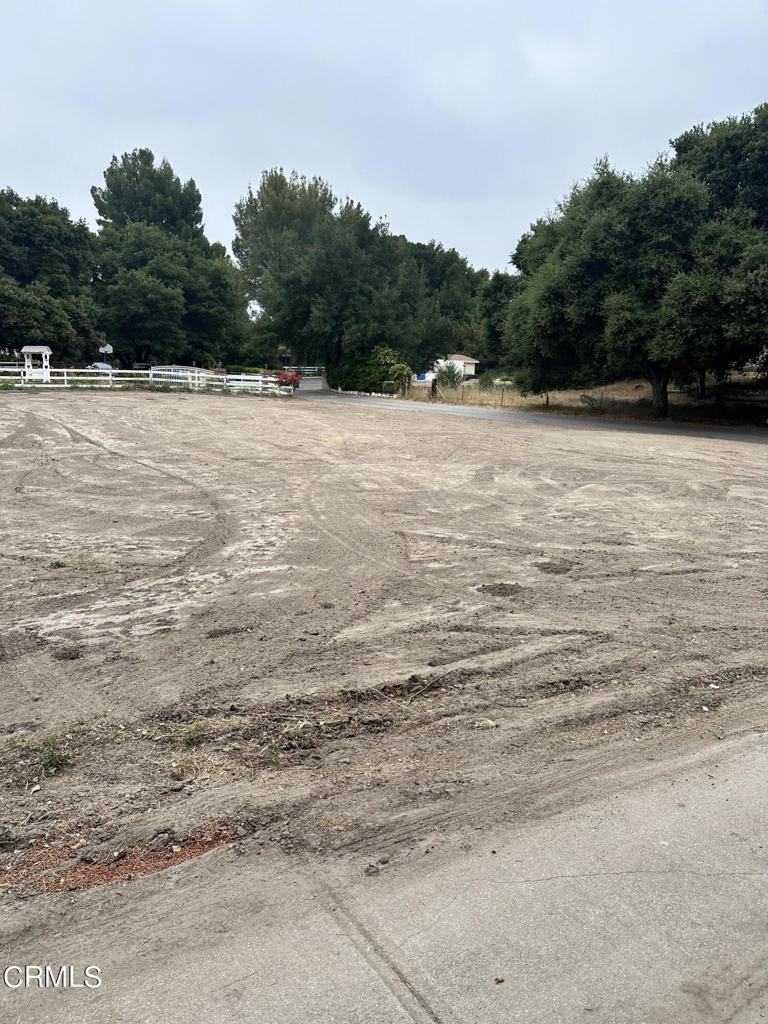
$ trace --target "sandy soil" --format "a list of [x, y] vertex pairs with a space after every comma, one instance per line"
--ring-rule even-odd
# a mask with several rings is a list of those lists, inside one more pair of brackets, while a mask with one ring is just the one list
[[578, 783], [617, 766], [707, 744], [768, 721], [766, 699], [768, 446], [703, 437], [570, 429], [565, 420], [516, 423], [443, 417], [329, 402], [210, 396], [81, 393], [5, 395], [0, 403], [0, 604], [0, 884], [9, 900], [127, 880], [225, 844], [269, 845], [318, 857], [413, 849], [430, 834], [482, 827], [484, 821], [542, 813], [571, 798]]

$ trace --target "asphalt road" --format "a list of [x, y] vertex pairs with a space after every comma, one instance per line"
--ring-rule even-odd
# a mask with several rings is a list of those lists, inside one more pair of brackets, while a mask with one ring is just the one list
[[616, 774], [604, 782], [604, 794], [544, 820], [479, 831], [457, 843], [426, 845], [405, 862], [394, 858], [375, 872], [283, 855], [222, 852], [201, 859], [195, 866], [134, 882], [130, 914], [117, 894], [103, 910], [97, 933], [86, 926], [87, 915], [62, 911], [56, 938], [23, 952], [29, 962], [99, 964], [104, 982], [99, 991], [4, 993], [4, 1021], [66, 1024], [159, 1022], [365, 1024], [404, 1022], [568, 1024], [699, 1024], [711, 1021], [751, 1024], [768, 1018], [768, 966], [765, 953], [768, 918], [768, 789], [765, 785], [768, 739], [755, 733], [670, 764]]
[[578, 430], [606, 430], [643, 434], [709, 438], [763, 444], [768, 443], [768, 430], [749, 426], [734, 428], [716, 426], [683, 424], [670, 420], [653, 422], [622, 419], [611, 419], [609, 415], [597, 417], [542, 412], [538, 413], [482, 407], [433, 403], [339, 394], [333, 392], [305, 391], [295, 391], [295, 397], [312, 402], [337, 403], [381, 409], [388, 408], [396, 412], [407, 412], [516, 423], [526, 423], [558, 429]]

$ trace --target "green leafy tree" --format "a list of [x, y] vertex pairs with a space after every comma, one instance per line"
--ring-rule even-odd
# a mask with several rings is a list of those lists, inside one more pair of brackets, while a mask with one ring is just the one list
[[[663, 300], [661, 329], [688, 355], [691, 371], [696, 378], [699, 397], [704, 397], [706, 372], [712, 372], [722, 380], [733, 367], [742, 366], [756, 357], [761, 346], [768, 341], [768, 234], [750, 224], [747, 212], [736, 209], [706, 223], [694, 240], [692, 268], [687, 272], [677, 275], [670, 283]], [[691, 374], [684, 372], [677, 375], [679, 383], [687, 384]]]
[[[620, 202], [613, 209], [607, 230], [621, 251], [621, 258], [603, 277], [608, 292], [602, 305], [606, 323], [598, 345], [610, 373], [617, 374], [627, 367], [639, 369], [652, 384], [654, 407], [659, 415], [668, 415], [668, 384], [673, 377], [691, 372], [695, 366], [697, 353], [680, 335], [666, 329], [665, 311], [669, 290], [676, 277], [694, 271], [696, 239], [708, 218], [709, 198], [706, 187], [686, 171], [675, 171], [661, 159], [640, 180], [630, 180]], [[588, 260], [591, 251], [588, 244], [585, 252]]]
[[105, 188], [92, 190], [100, 215], [101, 230], [97, 240], [98, 272], [93, 286], [103, 328], [123, 362], [178, 362], [212, 366], [222, 358], [242, 363], [248, 346], [253, 346], [253, 326], [247, 314], [246, 283], [219, 243], [210, 244], [203, 234], [199, 193], [191, 180], [182, 184], [166, 160], [156, 167], [150, 150], [137, 150], [114, 159], [105, 173]]
[[688, 170], [708, 187], [714, 213], [722, 213], [738, 207], [748, 212], [753, 223], [763, 228], [768, 228], [768, 103], [763, 103], [751, 113], [702, 126], [696, 126], [671, 141], [675, 152], [674, 165]]
[[[524, 392], [538, 393], [573, 386], [582, 386], [604, 378], [607, 372], [599, 345], [606, 325], [603, 306], [609, 287], [606, 279], [621, 247], [610, 229], [614, 210], [629, 185], [629, 179], [616, 173], [605, 161], [599, 161], [590, 180], [574, 187], [553, 213], [537, 221], [520, 240], [512, 258], [521, 275], [509, 304], [504, 331], [505, 350], [502, 361], [514, 370], [515, 377]], [[590, 250], [588, 264], [585, 268], [586, 245]]]
[[156, 166], [154, 154], [148, 148], [141, 148], [112, 159], [104, 174], [104, 187], [91, 187], [91, 195], [99, 215], [98, 222], [101, 227], [111, 226], [123, 229], [134, 222], [157, 226], [169, 235], [188, 238], [203, 237], [203, 218], [200, 193], [193, 179], [182, 182], [165, 158]]
[[157, 226], [135, 223], [123, 229], [105, 228], [99, 238], [99, 274], [96, 289], [103, 327], [121, 357], [127, 361], [192, 362], [208, 365], [215, 364], [225, 352], [239, 347], [232, 342], [242, 340], [246, 319], [245, 295], [239, 275], [226, 256], [217, 254], [204, 239], [190, 240], [171, 237]]
[[759, 323], [764, 303], [765, 251], [760, 232], [745, 213], [730, 215], [714, 208], [707, 184], [678, 163], [660, 159], [639, 179], [618, 173], [602, 160], [588, 181], [574, 188], [553, 216], [537, 223], [519, 244], [513, 259], [521, 272], [522, 290], [511, 301], [505, 329], [509, 358], [523, 387], [537, 391], [616, 378], [633, 371], [644, 374], [652, 385], [654, 406], [659, 415], [668, 415], [668, 384], [711, 369], [721, 373], [759, 354], [766, 343], [766, 328]]
[[511, 301], [521, 288], [521, 276], [500, 271], [495, 271], [483, 284], [480, 291], [480, 309], [485, 326], [485, 344], [483, 349], [472, 354], [477, 356], [482, 355], [483, 361], [487, 366], [497, 368], [502, 366], [506, 355], [505, 346], [505, 329]]

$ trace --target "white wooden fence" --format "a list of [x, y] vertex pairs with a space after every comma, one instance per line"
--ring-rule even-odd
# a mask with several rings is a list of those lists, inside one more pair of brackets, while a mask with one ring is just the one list
[[262, 394], [289, 395], [293, 393], [293, 387], [279, 383], [275, 376], [258, 374], [222, 374], [196, 367], [176, 366], [154, 366], [148, 370], [108, 370], [61, 368], [51, 367], [47, 372], [38, 367], [0, 365], [0, 386], [19, 388], [31, 386], [38, 388], [53, 389], [77, 387], [100, 388], [139, 388], [166, 387], [208, 391], [216, 390]]

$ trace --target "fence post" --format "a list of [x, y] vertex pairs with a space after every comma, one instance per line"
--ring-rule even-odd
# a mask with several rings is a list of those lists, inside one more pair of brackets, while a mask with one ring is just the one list
[[505, 385], [502, 386], [501, 398], [500, 407], [503, 408], [504, 404]]

